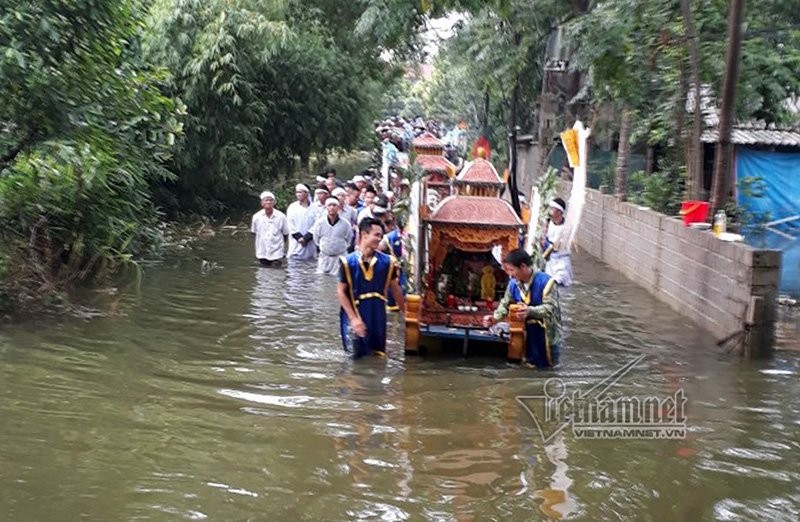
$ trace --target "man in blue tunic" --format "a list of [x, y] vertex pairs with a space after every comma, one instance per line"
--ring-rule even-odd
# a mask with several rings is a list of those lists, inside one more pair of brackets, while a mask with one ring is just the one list
[[508, 315], [510, 303], [520, 303], [527, 306], [518, 312], [518, 319], [526, 321], [526, 347], [524, 364], [541, 368], [548, 368], [558, 365], [561, 340], [561, 314], [556, 281], [550, 275], [533, 269], [531, 256], [523, 249], [517, 249], [507, 254], [503, 261], [503, 270], [511, 277], [504, 296], [493, 315], [486, 315], [483, 320], [485, 326], [490, 326]]
[[[394, 256], [398, 263], [403, 259], [403, 233], [399, 225], [385, 235], [381, 243], [380, 250]], [[398, 267], [398, 279], [403, 295], [405, 295], [406, 277], [402, 267]], [[395, 301], [392, 293], [387, 296], [387, 309], [390, 311], [396, 311], [401, 310]]]
[[398, 267], [394, 257], [377, 251], [384, 234], [381, 222], [375, 218], [365, 217], [359, 224], [358, 249], [354, 252], [341, 258], [342, 263], [337, 291], [338, 298], [341, 306], [340, 317], [340, 324], [343, 346], [346, 352], [356, 358], [371, 354], [385, 356], [386, 350], [386, 324], [387, 316], [386, 307], [387, 295], [390, 290], [400, 309], [404, 310], [404, 299], [398, 280]]

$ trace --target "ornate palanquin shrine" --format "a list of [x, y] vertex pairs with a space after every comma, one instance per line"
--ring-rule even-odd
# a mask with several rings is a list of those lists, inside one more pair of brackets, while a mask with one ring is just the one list
[[424, 220], [427, 232], [427, 258], [424, 289], [421, 295], [408, 295], [406, 302], [406, 351], [412, 353], [418, 352], [421, 337], [465, 338], [465, 349], [469, 339], [494, 342], [507, 343], [509, 360], [520, 360], [524, 343], [524, 325], [516, 321], [510, 323], [510, 332], [504, 336], [493, 334], [482, 326], [482, 317], [491, 313], [504, 292], [507, 280], [499, 261], [504, 255], [518, 247], [523, 224], [509, 203], [499, 198], [503, 183], [491, 163], [480, 157], [466, 166], [452, 182], [454, 194], [441, 201]]
[[421, 134], [412, 140], [412, 146], [414, 151], [417, 155], [440, 156], [444, 155], [444, 143], [433, 134], [427, 131]]
[[[416, 154], [415, 165], [419, 166], [423, 174], [423, 188], [421, 206], [423, 217], [427, 216], [428, 211], [442, 200], [451, 195], [451, 178], [455, 177], [456, 167], [444, 155], [444, 143], [430, 132], [425, 132], [412, 141], [412, 147]], [[437, 198], [428, 198], [429, 191], [435, 192]]]

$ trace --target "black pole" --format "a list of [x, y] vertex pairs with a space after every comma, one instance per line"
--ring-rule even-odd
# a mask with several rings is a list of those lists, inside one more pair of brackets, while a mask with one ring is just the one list
[[508, 137], [509, 147], [509, 179], [508, 184], [510, 192], [512, 206], [517, 214], [521, 216], [521, 208], [518, 191], [517, 180], [517, 153], [516, 149], [517, 125], [517, 108], [519, 92], [519, 79], [517, 78], [514, 85], [510, 104], [509, 125]]

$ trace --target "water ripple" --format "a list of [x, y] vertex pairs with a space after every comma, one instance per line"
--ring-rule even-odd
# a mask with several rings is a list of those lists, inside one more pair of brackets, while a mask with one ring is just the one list
[[[700, 519], [797, 520], [800, 407], [797, 356], [781, 352], [771, 361], [748, 363], [720, 355], [712, 338], [628, 281], [591, 260], [575, 258], [579, 283], [562, 293], [566, 339], [562, 365], [554, 372], [533, 372], [506, 363], [502, 355], [446, 353], [425, 357], [403, 357], [402, 328], [392, 315], [388, 358], [352, 362], [343, 355], [339, 338], [335, 278], [318, 276], [305, 266], [263, 270], [254, 263], [248, 239], [219, 238], [197, 245], [194, 254], [148, 268], [142, 287], [121, 297], [122, 312], [92, 319], [49, 319], [2, 329], [0, 336], [0, 508], [3, 520], [373, 520]], [[570, 391], [589, 389], [640, 353], [648, 356], [608, 391], [611, 395], [664, 396], [682, 388], [687, 398], [687, 438], [673, 441], [577, 439], [569, 432], [543, 443], [534, 421], [514, 397], [540, 394], [549, 378], [560, 378]], [[202, 275], [193, 256], [226, 268]]]

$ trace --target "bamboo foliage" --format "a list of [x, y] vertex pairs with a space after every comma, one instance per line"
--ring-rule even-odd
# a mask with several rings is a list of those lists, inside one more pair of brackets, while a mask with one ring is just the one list
[[170, 190], [178, 198], [178, 205], [211, 213], [239, 205], [247, 191], [274, 179], [298, 157], [305, 163], [312, 154], [354, 146], [366, 135], [374, 110], [382, 69], [376, 65], [377, 53], [363, 52], [354, 43], [354, 33], [343, 32], [340, 16], [329, 2], [300, 3], [250, 0], [221, 1], [159, 0], [153, 8], [145, 51], [147, 57], [174, 72], [169, 91], [187, 104], [186, 139], [179, 145], [173, 167], [179, 179]]

